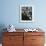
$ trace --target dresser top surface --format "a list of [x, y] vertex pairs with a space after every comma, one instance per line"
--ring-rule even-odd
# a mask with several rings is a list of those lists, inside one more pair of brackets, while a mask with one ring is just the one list
[[[15, 29], [17, 30], [13, 33], [19, 32], [23, 32], [28, 33], [26, 32], [33, 33], [42, 33], [40, 32], [44, 33], [44, 31], [27, 31], [27, 32], [23, 29]], [[9, 32], [12, 33], [14, 32]], [[8, 31], [7, 32], [8, 34]]]

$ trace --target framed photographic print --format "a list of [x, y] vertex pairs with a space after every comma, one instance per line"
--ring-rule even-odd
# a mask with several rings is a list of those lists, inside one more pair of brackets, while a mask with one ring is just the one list
[[34, 20], [34, 6], [32, 5], [20, 5], [20, 22], [33, 22]]

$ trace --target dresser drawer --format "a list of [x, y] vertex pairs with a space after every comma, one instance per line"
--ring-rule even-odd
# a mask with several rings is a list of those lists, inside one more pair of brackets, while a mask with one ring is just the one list
[[23, 43], [18, 43], [20, 44], [16, 43], [18, 44], [14, 43], [10, 44], [11, 43], [6, 44], [2, 43], [4, 44], [1, 46], [23, 46]]
[[44, 36], [32, 36], [32, 43], [35, 44], [43, 44], [44, 42]]
[[3, 35], [8, 36], [23, 36], [23, 32], [4, 32]]
[[32, 44], [32, 46], [44, 46], [44, 44]]
[[35, 36], [42, 36], [40, 35], [44, 36], [45, 33], [43, 32], [26, 32], [25, 31], [24, 36], [32, 36], [30, 35]]
[[4, 36], [3, 39], [3, 43], [7, 43], [5, 44], [17, 42], [19, 41], [19, 42], [23, 41], [23, 36]]
[[1, 46], [17, 46], [14, 44], [4, 44]]

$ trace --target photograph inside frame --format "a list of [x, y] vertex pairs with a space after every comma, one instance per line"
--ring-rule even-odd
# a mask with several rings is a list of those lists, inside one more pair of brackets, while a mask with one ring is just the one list
[[27, 7], [29, 6], [23, 7], [25, 6], [21, 7], [21, 19], [24, 20], [32, 20], [32, 7]]

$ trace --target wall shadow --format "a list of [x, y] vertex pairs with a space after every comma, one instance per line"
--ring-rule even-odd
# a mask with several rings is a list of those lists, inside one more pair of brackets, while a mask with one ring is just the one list
[[4, 24], [0, 24], [0, 43], [2, 43], [3, 33], [4, 32], [6, 32], [6, 26]]

